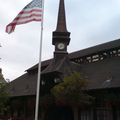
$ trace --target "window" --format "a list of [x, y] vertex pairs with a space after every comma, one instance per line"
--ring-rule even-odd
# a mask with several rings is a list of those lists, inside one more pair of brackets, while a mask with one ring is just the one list
[[109, 117], [110, 113], [109, 115], [109, 110], [105, 109], [98, 109], [97, 112], [97, 120], [109, 120]]
[[86, 110], [87, 111], [80, 111], [80, 120], [91, 120], [91, 116], [90, 111]]
[[41, 84], [44, 85], [45, 85], [45, 80], [41, 80]]
[[118, 120], [120, 120], [120, 112], [119, 108], [116, 112], [117, 116], [116, 115], [117, 119]]
[[54, 81], [56, 83], [60, 83], [61, 82], [60, 78], [55, 78]]

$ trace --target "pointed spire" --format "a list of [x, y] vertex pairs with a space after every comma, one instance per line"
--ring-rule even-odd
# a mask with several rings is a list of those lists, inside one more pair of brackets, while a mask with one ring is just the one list
[[60, 0], [59, 7], [58, 17], [56, 31], [59, 32], [67, 32], [66, 24], [66, 20], [65, 9], [64, 0]]
[[66, 45], [66, 49], [64, 50], [67, 50], [67, 45], [69, 45], [70, 39], [70, 32], [67, 31], [66, 23], [66, 19], [65, 10], [64, 0], [60, 0], [59, 5], [59, 10], [58, 15], [57, 26], [55, 31], [53, 31], [53, 35], [52, 44], [55, 45], [56, 49], [57, 48], [57, 44], [61, 42], [65, 44]]

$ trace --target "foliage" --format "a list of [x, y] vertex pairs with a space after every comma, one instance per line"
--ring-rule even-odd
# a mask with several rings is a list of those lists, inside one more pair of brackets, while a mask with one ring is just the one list
[[0, 84], [2, 81], [6, 81], [5, 80], [2, 73], [1, 74], [2, 69], [0, 67]]
[[55, 96], [57, 104], [65, 105], [76, 106], [82, 106], [84, 104], [90, 104], [93, 99], [93, 97], [87, 94], [85, 88], [86, 90], [86, 88], [88, 84], [88, 82], [84, 76], [83, 78], [83, 75], [79, 73], [75, 72], [69, 76], [65, 77], [61, 83], [53, 87], [53, 89], [51, 91], [54, 96]]
[[0, 115], [2, 115], [8, 108], [7, 101], [8, 103], [8, 95], [6, 91], [5, 90], [7, 83], [0, 83]]
[[4, 80], [4, 78], [2, 74], [0, 74], [0, 80]]

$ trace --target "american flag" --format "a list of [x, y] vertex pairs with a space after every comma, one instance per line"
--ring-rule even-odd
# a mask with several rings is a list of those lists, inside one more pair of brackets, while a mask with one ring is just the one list
[[22, 9], [22, 10], [11, 23], [6, 26], [6, 31], [8, 34], [12, 33], [15, 29], [16, 25], [24, 24], [32, 21], [42, 21], [42, 16], [43, 12], [42, 7], [42, 0], [34, 0], [31, 2]]

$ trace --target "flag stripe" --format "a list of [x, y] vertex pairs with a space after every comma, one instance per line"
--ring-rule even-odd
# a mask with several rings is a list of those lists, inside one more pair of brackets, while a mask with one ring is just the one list
[[[23, 21], [21, 19], [18, 23], [17, 21], [17, 25], [23, 24], [34, 21], [41, 21], [41, 19], [39, 18], [35, 19], [37, 18], [32, 18], [30, 19], [30, 18]], [[8, 24], [11, 25], [16, 25], [16, 23], [10, 23], [12, 24]]]
[[6, 32], [9, 33], [13, 32], [17, 24], [18, 25], [23, 24], [34, 21], [42, 21], [42, 13], [43, 15], [42, 6], [42, 0], [33, 0], [33, 1], [23, 8], [23, 9], [16, 17], [11, 23], [6, 26]]
[[24, 22], [22, 21], [27, 21], [29, 19], [36, 19], [34, 20], [39, 19], [41, 20], [41, 15], [35, 14], [30, 15], [32, 14], [22, 17], [19, 17], [15, 18], [13, 22], [11, 23], [16, 24], [16, 21], [18, 25], [21, 21]]
[[42, 17], [42, 14], [39, 14], [35, 12], [31, 14], [23, 14], [15, 18], [14, 20], [22, 19], [23, 17], [23, 19], [29, 17], [33, 16], [37, 16]]
[[22, 11], [17, 15], [20, 16], [22, 14], [29, 14], [35, 12], [41, 13], [40, 12], [42, 13], [42, 10], [36, 9], [32, 9], [34, 10], [26, 10]]

